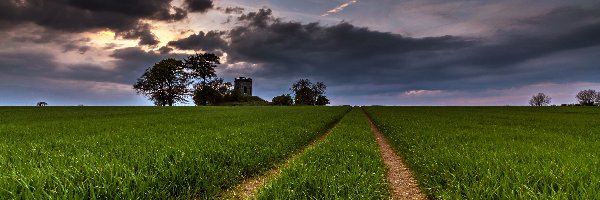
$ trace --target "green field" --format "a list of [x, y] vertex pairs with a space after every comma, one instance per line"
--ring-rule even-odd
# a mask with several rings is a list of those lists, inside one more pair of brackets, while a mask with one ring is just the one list
[[[251, 177], [258, 176], [286, 162], [293, 155], [298, 155], [277, 176], [258, 189], [257, 199], [388, 199], [390, 192], [385, 177], [385, 167], [365, 116], [359, 108], [343, 107], [293, 107], [0, 107], [0, 199], [79, 199], [84, 198], [127, 199], [213, 199]], [[422, 189], [431, 199], [600, 199], [600, 108], [594, 107], [365, 107], [367, 112], [412, 170]], [[305, 151], [306, 147], [332, 127], [332, 133]]]
[[415, 174], [423, 190], [431, 197], [445, 199], [600, 199], [600, 109], [596, 107], [410, 107], [368, 107], [367, 111], [395, 147], [403, 156]]
[[47, 199], [51, 197], [64, 197], [70, 199], [75, 197], [120, 198], [211, 198], [224, 189], [235, 185], [247, 177], [269, 169], [322, 134], [348, 111], [350, 107], [209, 107], [205, 108], [189, 107], [162, 108], [157, 107], [27, 107], [21, 108], [0, 108], [0, 197]]
[[265, 186], [258, 195], [258, 199], [384, 199], [388, 197], [388, 188], [385, 177], [385, 168], [376, 143], [366, 118], [361, 109], [355, 108], [343, 118], [340, 122], [332, 131], [331, 135], [297, 160], [288, 168], [284, 170], [278, 178]]

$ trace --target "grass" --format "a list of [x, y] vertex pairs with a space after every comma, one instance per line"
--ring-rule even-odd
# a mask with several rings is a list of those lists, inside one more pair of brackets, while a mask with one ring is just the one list
[[5, 198], [27, 198], [44, 199], [59, 198], [148, 199], [195, 198], [210, 199], [223, 190], [241, 182], [245, 178], [266, 170], [276, 165], [320, 135], [348, 111], [349, 107], [176, 107], [169, 108], [149, 107], [2, 107], [0, 113], [0, 197]]
[[547, 107], [543, 108], [525, 107], [368, 107], [366, 110], [393, 145], [403, 156], [415, 174], [423, 189], [430, 197], [442, 199], [600, 199], [600, 194], [600, 124], [600, 109], [596, 107]]
[[284, 169], [278, 178], [267, 184], [257, 195], [257, 199], [386, 199], [389, 193], [385, 177], [386, 170], [375, 140], [368, 124], [367, 119], [360, 109], [355, 108], [343, 118], [330, 135], [300, 157], [291, 163], [289, 167]]

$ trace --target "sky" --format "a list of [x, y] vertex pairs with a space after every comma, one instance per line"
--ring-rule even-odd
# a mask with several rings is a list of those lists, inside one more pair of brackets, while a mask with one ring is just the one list
[[196, 52], [211, 52], [220, 56], [223, 63], [216, 68], [218, 76], [232, 82], [233, 78], [241, 76], [254, 78], [253, 94], [270, 101], [274, 96], [290, 93], [291, 83], [302, 78], [323, 82], [328, 86], [326, 95], [333, 105], [397, 105], [424, 106], [431, 105], [450, 106], [469, 105], [480, 106], [527, 105], [532, 95], [543, 92], [552, 97], [552, 104], [574, 103], [578, 91], [588, 89], [600, 90], [600, 2], [592, 0], [517, 0], [495, 1], [461, 0], [164, 0], [1, 0], [0, 8], [0, 106], [29, 106], [43, 100], [50, 105], [139, 106], [154, 105], [146, 97], [136, 94], [132, 86], [145, 70], [162, 59], [173, 58], [181, 59]]

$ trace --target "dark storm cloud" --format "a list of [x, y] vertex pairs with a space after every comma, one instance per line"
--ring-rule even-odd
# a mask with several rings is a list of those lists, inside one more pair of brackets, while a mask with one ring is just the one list
[[[107, 82], [125, 84], [131, 84], [147, 69], [162, 59], [172, 57], [180, 59], [186, 55], [162, 53], [151, 51], [145, 51], [137, 47], [115, 49], [110, 56], [115, 60], [113, 64], [115, 68], [108, 68], [93, 64], [63, 64], [57, 63], [55, 57], [48, 53], [16, 52], [5, 53], [0, 53], [0, 74], [16, 77], [26, 77], [26, 79], [36, 79], [45, 78], [78, 81], [92, 81]], [[7, 84], [1, 81], [0, 84]]]
[[[426, 53], [434, 54], [469, 47], [471, 42], [452, 36], [424, 38], [410, 38], [395, 34], [375, 31], [365, 28], [357, 27], [345, 22], [331, 26], [324, 26], [317, 23], [304, 24], [297, 22], [285, 22], [272, 16], [272, 11], [268, 9], [262, 9], [257, 12], [252, 12], [239, 16], [238, 21], [244, 25], [233, 28], [226, 36], [229, 41], [228, 45], [224, 45], [219, 49], [227, 51], [229, 62], [245, 62], [262, 64], [264, 68], [256, 74], [268, 78], [286, 78], [316, 74], [334, 82], [350, 81], [357, 82], [364, 79], [365, 75], [374, 77], [384, 74], [390, 64], [397, 66], [403, 65], [414, 55]], [[174, 44], [198, 38], [193, 35], [182, 40], [170, 42]], [[179, 49], [193, 49], [189, 46], [184, 47], [179, 45]]]
[[243, 14], [243, 13], [245, 9], [241, 7], [218, 7], [215, 9], [224, 12], [222, 13], [229, 14], [239, 14], [239, 15]]
[[272, 10], [270, 9], [265, 8], [261, 9], [257, 12], [251, 12], [247, 14], [244, 14], [238, 17], [238, 21], [245, 22], [247, 22], [247, 25], [250, 26], [263, 28], [267, 27], [270, 23], [279, 22], [279, 19], [272, 16]]
[[175, 49], [168, 47], [164, 46], [158, 49], [158, 50], [160, 54], [167, 54], [174, 50]]
[[[143, 1], [135, 0], [31, 0], [17, 1], [9, 0], [7, 1], [0, 1], [0, 26], [6, 29], [28, 23], [33, 23], [46, 28], [53, 30], [75, 33], [98, 30], [107, 28], [128, 39], [140, 39], [140, 45], [154, 45], [158, 43], [158, 39], [152, 34], [146, 24], [143, 23], [139, 20], [152, 20], [172, 22], [181, 20], [187, 17], [187, 12], [184, 8], [176, 7], [171, 5], [172, 0], [147, 0]], [[208, 7], [204, 9], [209, 9], [212, 7]]]
[[103, 12], [121, 14], [137, 18], [164, 20], [180, 20], [186, 17], [185, 11], [181, 9], [175, 9], [175, 14], [170, 14], [170, 8], [178, 8], [170, 6], [171, 0], [142, 0], [144, 1], [136, 0], [67, 0], [65, 3], [66, 6], [71, 6], [85, 10], [99, 13]]
[[184, 2], [186, 6], [190, 12], [205, 12], [214, 7], [212, 0], [184, 0]]
[[138, 39], [139, 37], [139, 45], [143, 45], [156, 46], [160, 42], [156, 36], [151, 32], [150, 28], [151, 28], [149, 24], [140, 24], [137, 26], [127, 31], [120, 32], [116, 32], [117, 36], [120, 36], [125, 39]]
[[193, 34], [186, 38], [180, 40], [168, 42], [168, 46], [176, 47], [177, 49], [195, 50], [214, 51], [219, 49], [223, 49], [228, 43], [221, 37], [226, 33], [221, 31], [210, 31], [206, 33], [201, 31], [197, 34]]
[[86, 52], [92, 48], [85, 43], [90, 42], [90, 38], [74, 38], [69, 34], [65, 34], [59, 31], [51, 31], [47, 30], [42, 32], [39, 32], [35, 30], [31, 30], [28, 32], [22, 32], [22, 30], [18, 30], [17, 32], [20, 33], [16, 36], [8, 36], [0, 34], [0, 37], [4, 36], [12, 39], [13, 42], [26, 43], [43, 44], [52, 43], [56, 45], [61, 46], [64, 52], [76, 51], [82, 54]]
[[[260, 65], [251, 75], [267, 79], [291, 79], [303, 77], [312, 77], [327, 81], [333, 85], [354, 84], [371, 84], [392, 86], [394, 87], [374, 87], [352, 92], [364, 94], [374, 93], [397, 92], [414, 89], [432, 89], [451, 90], [485, 88], [502, 88], [533, 84], [550, 80], [555, 82], [576, 81], [594, 81], [586, 73], [600, 73], [600, 68], [587, 62], [566, 66], [535, 64], [525, 64], [533, 61], [560, 53], [564, 54], [561, 58], [579, 56], [571, 52], [580, 49], [598, 47], [600, 43], [600, 8], [560, 7], [546, 14], [515, 22], [511, 28], [500, 30], [497, 35], [486, 38], [470, 38], [449, 36], [421, 38], [413, 38], [391, 33], [375, 31], [345, 22], [329, 26], [316, 23], [305, 23], [284, 21], [273, 16], [271, 10], [265, 9], [244, 14], [237, 18], [239, 24], [223, 36], [229, 42], [225, 43], [220, 42], [207, 45], [209, 39], [195, 35], [169, 44], [190, 44], [194, 40], [196, 45], [171, 45], [180, 49], [202, 49], [203, 44], [208, 49], [219, 49], [226, 52], [230, 63], [243, 62]], [[577, 78], [564, 77], [565, 73]], [[594, 59], [592, 55], [581, 59]]]

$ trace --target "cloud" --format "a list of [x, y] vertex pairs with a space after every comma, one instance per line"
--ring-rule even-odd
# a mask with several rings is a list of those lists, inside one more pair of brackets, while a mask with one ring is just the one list
[[[287, 21], [274, 17], [271, 10], [265, 9], [244, 14], [237, 18], [239, 25], [216, 37], [208, 37], [201, 33], [176, 41], [171, 41], [169, 46], [180, 49], [211, 49], [227, 52], [227, 64], [236, 67], [223, 69], [225, 73], [239, 75], [239, 69], [243, 69], [246, 76], [260, 77], [275, 82], [285, 80], [289, 82], [299, 78], [310, 78], [321, 80], [334, 87], [346, 85], [353, 89], [363, 84], [373, 85], [363, 90], [357, 89], [332, 90], [332, 95], [402, 93], [409, 91], [406, 95], [434, 94], [438, 91], [469, 91], [484, 88], [497, 89], [527, 85], [551, 81], [556, 83], [576, 81], [598, 81], [589, 75], [600, 73], [600, 68], [594, 65], [600, 55], [595, 49], [600, 49], [600, 17], [596, 14], [599, 8], [568, 8], [571, 12], [563, 12], [558, 8], [545, 14], [515, 22], [513, 27], [491, 37], [475, 38], [450, 36], [415, 38], [387, 32], [381, 32], [343, 22], [332, 25]], [[556, 13], [561, 13], [561, 18], [569, 16], [573, 23], [565, 23], [556, 20]], [[547, 27], [555, 27], [553, 32], [547, 32]], [[558, 27], [569, 27], [564, 29]]]
[[[158, 40], [150, 30], [147, 21], [156, 21], [173, 22], [182, 20], [187, 17], [188, 11], [182, 8], [171, 5], [172, 0], [147, 0], [143, 1], [133, 0], [55, 0], [51, 1], [41, 0], [33, 0], [13, 1], [0, 1], [0, 13], [2, 13], [2, 17], [0, 17], [0, 27], [7, 30], [31, 23], [45, 28], [51, 31], [59, 31], [71, 33], [93, 32], [105, 29], [109, 29], [121, 36], [127, 39], [139, 39], [141, 45], [154, 45], [158, 44]], [[212, 8], [212, 1], [208, 0], [202, 1], [186, 1], [190, 12], [202, 12]], [[200, 7], [205, 4], [211, 4], [209, 6]]]
[[226, 14], [235, 14], [242, 15], [245, 9], [241, 7], [237, 7], [238, 6], [234, 7], [217, 7], [216, 10], [219, 10]]
[[145, 45], [154, 46], [158, 45], [160, 41], [158, 39], [151, 31], [151, 28], [149, 24], [138, 24], [137, 26], [127, 31], [117, 32], [116, 35], [121, 37], [125, 39], [139, 39], [139, 45]]
[[[236, 21], [226, 26], [229, 30], [191, 32], [187, 37], [172, 41], [154, 51], [144, 50], [144, 45], [157, 46], [160, 39], [151, 31], [153, 22], [173, 22], [184, 19], [191, 10], [186, 3], [181, 7], [172, 6], [170, 1], [150, 0], [141, 5], [133, 1], [78, 1], [62, 0], [52, 1], [29, 0], [25, 1], [0, 1], [0, 40], [5, 48], [0, 50], [0, 86], [3, 91], [13, 91], [19, 87], [28, 88], [41, 86], [41, 83], [73, 84], [98, 82], [101, 86], [89, 88], [129, 85], [149, 67], [162, 59], [170, 57], [183, 58], [180, 50], [210, 51], [220, 53], [226, 63], [218, 68], [220, 75], [229, 78], [236, 76], [249, 76], [254, 78], [257, 91], [269, 98], [287, 91], [292, 81], [302, 78], [325, 82], [329, 86], [328, 94], [335, 103], [367, 98], [373, 104], [418, 104], [422, 101], [446, 105], [457, 104], [511, 104], [522, 97], [524, 102], [534, 93], [528, 91], [510, 96], [510, 88], [519, 88], [544, 83], [550, 87], [577, 82], [598, 83], [600, 48], [600, 6], [563, 6], [538, 14], [500, 23], [495, 32], [477, 37], [459, 36], [414, 37], [361, 26], [348, 22], [325, 23], [292, 21], [274, 16], [273, 11], [265, 8], [254, 12], [223, 8], [209, 8], [236, 15], [225, 15]], [[95, 32], [100, 30], [110, 32], [121, 38], [138, 40], [138, 47], [123, 48], [122, 44], [104, 44], [94, 47], [94, 37], [82, 32]], [[58, 86], [45, 85], [44, 90], [59, 91]], [[450, 96], [456, 101], [441, 101]], [[24, 82], [32, 82], [31, 87]]]
[[206, 33], [201, 31], [197, 34], [193, 34], [185, 38], [175, 41], [170, 41], [167, 46], [175, 47], [179, 49], [190, 50], [194, 50], [215, 51], [224, 48], [228, 43], [221, 37], [226, 33], [222, 31], [210, 31]]
[[184, 2], [186, 6], [190, 12], [205, 12], [214, 7], [212, 0], [184, 0]]
[[345, 9], [347, 7], [358, 2], [358, 0], [350, 0], [349, 2], [345, 3], [342, 4], [328, 11], [321, 15], [322, 16], [324, 17], [329, 15], [338, 13]]
[[431, 96], [436, 95], [441, 93], [444, 91], [440, 90], [411, 90], [403, 93], [403, 96], [410, 97]]

